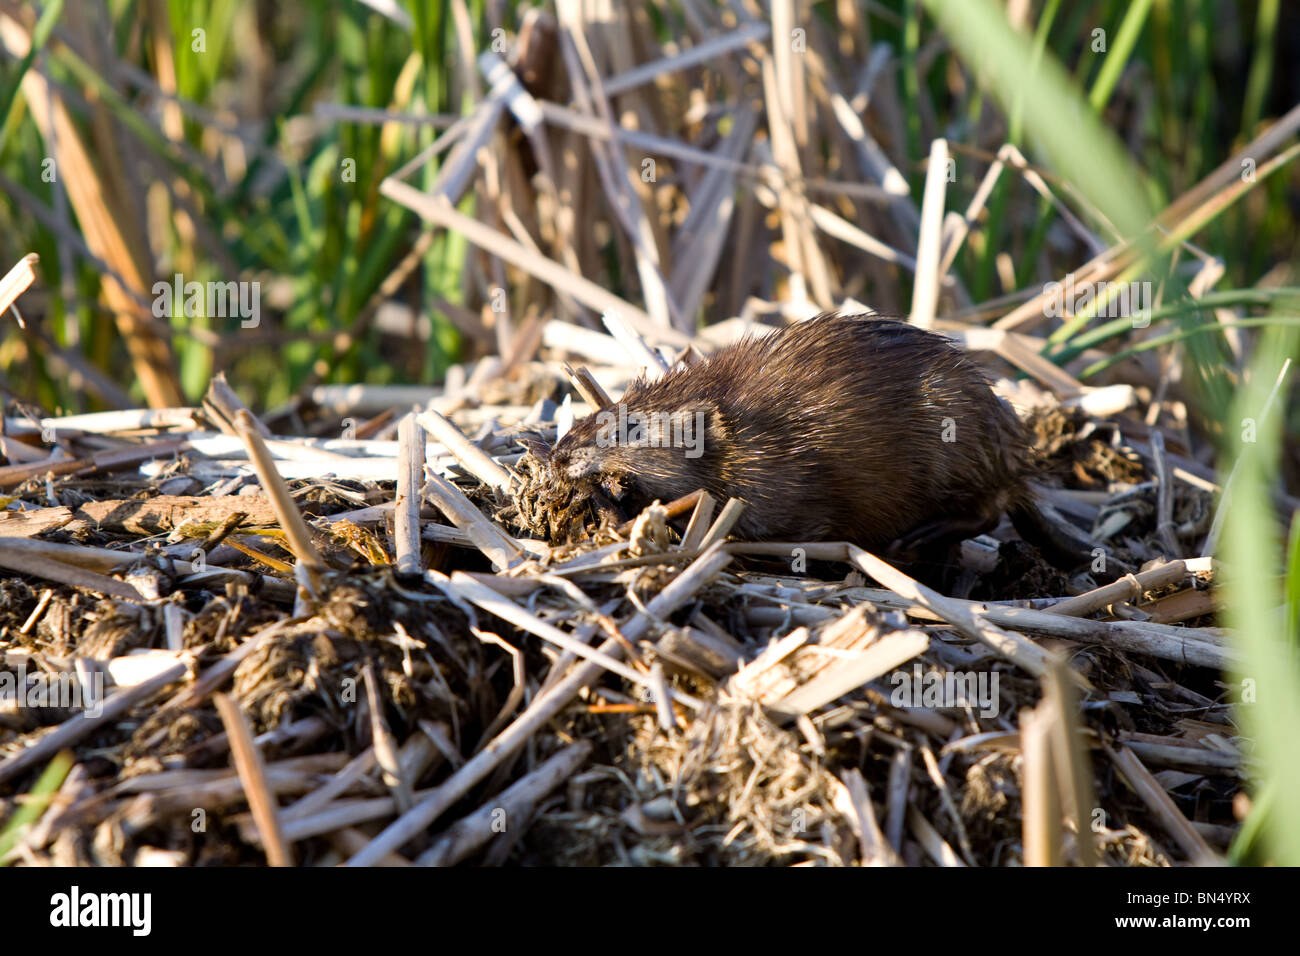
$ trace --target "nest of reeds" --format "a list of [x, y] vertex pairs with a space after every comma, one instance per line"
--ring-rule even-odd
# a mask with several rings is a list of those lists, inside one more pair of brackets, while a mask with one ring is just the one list
[[[519, 29], [470, 118], [421, 160], [449, 147], [431, 198], [395, 175], [379, 191], [469, 242], [466, 307], [448, 305], [467, 332], [469, 359], [420, 395], [361, 385], [306, 388], [288, 407], [253, 416], [218, 376], [200, 407], [63, 416], [9, 403], [0, 476], [0, 822], [0, 862], [116, 865], [154, 863], [941, 865], [1085, 864], [1154, 865], [1218, 859], [1239, 832], [1247, 757], [1222, 675], [1235, 658], [1217, 614], [1218, 477], [1206, 463], [1213, 438], [1186, 415], [1187, 392], [1153, 350], [1120, 358], [1095, 345], [1070, 361], [1049, 362], [1042, 295], [977, 304], [938, 260], [940, 226], [899, 183], [912, 171], [893, 166], [905, 125], [878, 69], [859, 75], [867, 50], [810, 19], [809, 57], [772, 56], [769, 25], [730, 5], [695, 11], [677, 48], [662, 47], [638, 4], [597, 30], [531, 13]], [[985, 362], [999, 389], [1033, 417], [1053, 518], [1095, 543], [1101, 562], [1058, 567], [1003, 525], [954, 551], [941, 591], [854, 547], [834, 542], [751, 544], [729, 540], [736, 512], [706, 496], [655, 505], [622, 525], [591, 487], [555, 489], [528, 441], [553, 441], [565, 415], [589, 413], [642, 369], [698, 359], [724, 341], [865, 297], [880, 311], [901, 311], [903, 282], [934, 293], [914, 320], [946, 332]], [[1125, 259], [1073, 218], [1051, 228], [1052, 268], [1098, 282], [1120, 274]], [[973, 129], [979, 172], [1046, 184], [997, 129]], [[610, 101], [654, 128], [612, 143]], [[383, 288], [393, 297], [423, 257], [419, 245]], [[1159, 222], [1168, 236], [1199, 207], [1177, 202]], [[950, 238], [948, 263], [982, 212], [973, 207]], [[1085, 385], [1076, 375], [1107, 356], [1117, 364]], [[1196, 188], [1199, 203], [1224, 185], [1220, 176]], [[514, 297], [503, 311], [486, 305], [503, 288]], [[612, 260], [626, 285], [606, 289]], [[709, 42], [707, 63], [684, 48]]]

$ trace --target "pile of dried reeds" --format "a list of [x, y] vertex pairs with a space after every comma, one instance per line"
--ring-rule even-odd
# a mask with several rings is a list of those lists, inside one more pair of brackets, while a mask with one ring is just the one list
[[[0, 710], [0, 819], [36, 807], [0, 840], [8, 860], [109, 863], [243, 861], [378, 864], [478, 862], [1112, 864], [1214, 860], [1233, 836], [1244, 760], [1219, 676], [1232, 654], [1214, 619], [1217, 482], [1164, 363], [1128, 356], [1105, 388], [1084, 387], [1074, 373], [1109, 356], [1095, 345], [1060, 365], [1043, 358], [1046, 293], [975, 304], [949, 269], [999, 176], [1017, 176], [1061, 211], [1060, 258], [1082, 283], [1121, 277], [1136, 253], [1094, 234], [1011, 145], [993, 152], [973, 202], [945, 215], [949, 145], [934, 138], [919, 206], [889, 154], [906, 132], [887, 94], [889, 50], [860, 46], [861, 28], [838, 35], [779, 0], [768, 23], [743, 4], [682, 6], [674, 44], [660, 44], [640, 5], [591, 21], [567, 2], [556, 20], [531, 12], [505, 51], [478, 53], [457, 16], [474, 108], [423, 155], [379, 184], [384, 195], [471, 242], [470, 307], [441, 304], [485, 354], [430, 389], [323, 386], [259, 420], [218, 377], [200, 407], [53, 417], [12, 409], [5, 419], [0, 522], [0, 675], [22, 675]], [[895, 313], [911, 283], [911, 321], [939, 329], [986, 358], [1002, 392], [1037, 415], [1045, 457], [1060, 467], [1044, 491], [1056, 519], [1090, 535], [1122, 575], [1049, 565], [1005, 528], [963, 544], [957, 577], [945, 595], [850, 544], [817, 542], [745, 544], [727, 540], [741, 503], [694, 499], [650, 508], [633, 524], [560, 549], [498, 522], [526, 436], [554, 439], [559, 422], [649, 372], [763, 326], [862, 300]], [[1169, 237], [1233, 197], [1235, 158], [1160, 215]], [[1296, 110], [1243, 151], [1260, 163], [1300, 125]], [[421, 241], [376, 298], [391, 296], [421, 260]], [[448, 151], [430, 191], [409, 185], [413, 172]], [[322, 106], [319, 117], [365, 121], [367, 114]], [[1203, 295], [1218, 277], [1207, 259], [1196, 286]], [[73, 702], [40, 698], [50, 687], [75, 690]]]
[[[487, 429], [476, 445], [435, 410], [400, 418], [397, 440], [275, 438], [216, 382], [203, 408], [6, 421], [7, 447], [52, 443], [62, 454], [0, 469], [13, 500], [0, 523], [0, 563], [9, 570], [0, 607], [5, 670], [27, 681], [2, 715], [9, 730], [0, 784], [17, 794], [63, 750], [76, 755], [38, 826], [25, 832], [11, 853], [66, 862], [237, 861], [261, 844], [272, 861], [452, 862], [486, 852], [485, 860], [748, 862], [933, 860], [939, 864], [1209, 858], [1231, 832], [1222, 819], [1190, 822], [1167, 793], [1191, 786], [1208, 812], [1234, 794], [1242, 761], [1213, 679], [1229, 656], [1219, 629], [1173, 624], [1213, 613], [1209, 560], [1170, 560], [1075, 597], [977, 601], [941, 595], [852, 545], [726, 543], [736, 509], [697, 499], [679, 538], [664, 508], [651, 508], [634, 526], [564, 550], [516, 537], [487, 516], [510, 481], [512, 427]], [[1061, 507], [1124, 516], [1129, 560], [1160, 540], [1158, 506], [1123, 505], [1137, 496], [1059, 488]], [[983, 537], [964, 548], [966, 592], [997, 587], [1012, 547]], [[823, 573], [847, 566], [849, 577], [820, 579], [787, 569], [794, 545]], [[39, 690], [78, 687], [84, 697], [29, 706]], [[1180, 510], [1199, 489], [1175, 486], [1167, 494]], [[552, 417], [554, 403], [540, 401], [535, 419]], [[944, 693], [958, 674], [957, 707]]]

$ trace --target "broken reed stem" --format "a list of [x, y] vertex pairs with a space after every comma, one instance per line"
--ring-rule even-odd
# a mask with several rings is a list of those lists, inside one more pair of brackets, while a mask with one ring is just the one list
[[1182, 560], [1174, 560], [1137, 574], [1129, 574], [1116, 581], [1052, 605], [1044, 609], [1048, 613], [1061, 615], [1083, 617], [1114, 604], [1140, 599], [1146, 592], [1169, 586], [1184, 581], [1190, 571]]
[[1178, 543], [1172, 516], [1173, 502], [1173, 488], [1171, 480], [1171, 470], [1167, 460], [1163, 433], [1157, 427], [1151, 430], [1151, 450], [1156, 474], [1157, 490], [1156, 531], [1159, 540], [1171, 559], [1180, 558], [1181, 550]]
[[722, 511], [704, 536], [700, 546], [703, 550], [723, 541], [738, 521], [746, 505], [742, 499], [731, 498], [724, 507]]
[[1129, 748], [1122, 745], [1117, 751], [1105, 745], [1107, 753], [1125, 779], [1188, 856], [1194, 865], [1203, 866], [1215, 865], [1219, 862], [1218, 857], [1174, 803], [1164, 788]]
[[606, 407], [611, 404], [612, 400], [585, 366], [573, 367], [565, 363], [564, 368], [572, 384], [593, 412]]
[[942, 837], [915, 805], [908, 805], [906, 809], [907, 820], [917, 841], [934, 862], [941, 867], [952, 867], [965, 868], [966, 864], [951, 846]]
[[110, 724], [136, 704], [147, 699], [168, 685], [184, 677], [188, 671], [188, 664], [181, 661], [156, 676], [134, 687], [121, 689], [104, 700], [98, 714], [81, 713], [73, 716], [33, 744], [0, 762], [0, 785], [50, 759], [58, 751], [83, 739]]
[[204, 410], [221, 432], [238, 438], [235, 422], [241, 411], [248, 412], [259, 434], [266, 439], [272, 439], [272, 434], [266, 426], [251, 413], [230, 387], [227, 382], [224, 372], [218, 372], [210, 381], [203, 399]]
[[760, 21], [746, 23], [733, 31], [723, 35], [708, 38], [679, 53], [648, 62], [604, 79], [603, 84], [605, 96], [612, 97], [651, 82], [659, 76], [682, 71], [698, 64], [709, 62], [722, 55], [766, 40], [770, 32], [768, 24]]
[[592, 745], [586, 741], [578, 741], [558, 751], [533, 771], [522, 777], [503, 792], [490, 798], [472, 813], [454, 823], [441, 833], [429, 848], [416, 859], [415, 864], [422, 866], [451, 866], [472, 855], [495, 837], [507, 831], [495, 829], [494, 824], [498, 820], [512, 830], [523, 823], [542, 799], [581, 767], [591, 753]]
[[939, 291], [942, 224], [947, 182], [948, 156], [947, 141], [937, 137], [931, 144], [927, 174], [924, 187], [913, 294], [913, 308], [908, 322], [922, 328], [932, 328], [936, 317]]
[[[1044, 674], [1047, 651], [1018, 635], [1001, 629], [1012, 628], [1042, 635], [1110, 646], [1180, 663], [1224, 670], [1237, 658], [1236, 652], [1223, 644], [1222, 634], [1208, 630], [1132, 621], [1103, 622], [1031, 609], [946, 598], [851, 544], [820, 542], [801, 543], [764, 542], [760, 543], [734, 543], [727, 546], [733, 553], [790, 555], [793, 548], [802, 548], [808, 558], [853, 563], [904, 600], [899, 601], [887, 596], [873, 602], [910, 611], [919, 608], [998, 651], [1037, 676]], [[1076, 671], [1074, 678], [1083, 687], [1088, 684]], [[985, 634], [981, 629], [982, 624], [992, 629]]]
[[516, 267], [533, 275], [548, 285], [566, 292], [579, 302], [597, 311], [617, 311], [641, 333], [653, 339], [679, 348], [689, 344], [689, 337], [673, 328], [658, 326], [647, 313], [614, 295], [596, 283], [533, 251], [501, 233], [458, 211], [443, 197], [428, 195], [412, 186], [389, 177], [381, 183], [381, 193], [430, 222], [461, 234], [469, 241]]
[[966, 636], [977, 640], [1016, 663], [1030, 673], [1040, 677], [1046, 672], [1051, 653], [1016, 633], [1003, 630], [990, 622], [970, 605], [946, 597], [916, 581], [875, 556], [850, 544], [845, 551], [849, 561], [894, 592], [918, 603], [936, 613]]
[[1050, 746], [1055, 760], [1055, 774], [1062, 800], [1074, 822], [1078, 862], [1080, 866], [1090, 867], [1096, 864], [1097, 855], [1091, 823], [1091, 817], [1096, 801], [1091, 761], [1082, 744], [1082, 729], [1078, 696], [1067, 665], [1061, 659], [1052, 659], [1046, 678], [1043, 703], [1055, 714], [1050, 725], [1051, 731]]
[[1062, 863], [1061, 830], [1061, 808], [1058, 796], [1059, 792], [1051, 750], [1053, 712], [1035, 707], [1021, 711], [1019, 723], [1022, 754], [1022, 824], [1024, 865], [1034, 867], [1055, 867]]
[[428, 471], [424, 493], [454, 525], [466, 534], [474, 545], [490, 560], [497, 571], [503, 571], [513, 567], [524, 560], [524, 551], [521, 545], [481, 512], [457, 486], [436, 473]]
[[[605, 670], [599, 663], [586, 662], [579, 665], [564, 678], [539, 695], [526, 710], [491, 742], [435, 790], [387, 827], [364, 849], [347, 861], [348, 866], [371, 866], [386, 854], [399, 848], [426, 828], [481, 781], [565, 707], [581, 689], [596, 680]], [[725, 551], [715, 547], [701, 556], [649, 603], [647, 610], [656, 618], [663, 618], [689, 600], [732, 559]], [[636, 641], [649, 630], [652, 620], [642, 614], [621, 628], [628, 642]], [[618, 640], [610, 637], [599, 648], [600, 653], [616, 657], [623, 652]]]
[[901, 859], [906, 810], [909, 804], [913, 747], [908, 746], [898, 748], [891, 760], [887, 788], [885, 835], [891, 849]]
[[260, 482], [275, 512], [292, 551], [300, 563], [305, 565], [314, 587], [319, 571], [324, 570], [324, 564], [312, 540], [310, 530], [298, 510], [286, 483], [280, 474], [252, 415], [244, 408], [236, 414], [235, 423]]
[[[651, 687], [651, 682], [646, 676], [612, 656], [584, 644], [462, 572], [456, 572], [449, 578], [434, 570], [427, 573], [428, 581], [452, 598], [462, 598], [516, 626], [621, 676], [638, 686]], [[679, 691], [671, 691], [671, 698], [698, 711], [705, 705], [698, 699]]]
[[268, 642], [294, 625], [303, 623], [302, 619], [284, 618], [263, 628], [211, 665], [188, 687], [180, 691], [162, 705], [159, 710], [181, 710], [195, 707], [232, 677], [239, 664], [255, 651], [265, 646]]
[[21, 484], [34, 477], [55, 476], [112, 472], [136, 467], [142, 463], [158, 458], [171, 456], [190, 447], [187, 441], [180, 440], [166, 440], [137, 447], [98, 452], [87, 457], [54, 461], [47, 460], [25, 464], [0, 467], [0, 489]]
[[306, 817], [322, 809], [366, 776], [376, 764], [375, 748], [372, 746], [350, 761], [331, 778], [327, 783], [306, 795], [280, 812], [280, 819], [286, 823]]
[[0, 279], [0, 316], [8, 311], [21, 294], [32, 285], [36, 277], [35, 267], [40, 257], [35, 253], [28, 253]]
[[376, 763], [381, 769], [384, 783], [388, 788], [400, 813], [410, 808], [412, 801], [411, 787], [405, 778], [396, 743], [383, 716], [383, 704], [374, 672], [373, 661], [367, 661], [362, 672], [370, 723], [372, 746]]
[[230, 742], [231, 753], [270, 864], [275, 867], [293, 866], [292, 852], [281, 827], [278, 815], [278, 806], [267, 784], [265, 769], [246, 718], [235, 701], [225, 694], [217, 693], [213, 699], [224, 725]]
[[[474, 476], [497, 491], [507, 491], [511, 480], [510, 473], [465, 436], [450, 420], [436, 410], [427, 410], [415, 416], [420, 425], [439, 442]], [[420, 464], [422, 474], [424, 461], [421, 455]]]
[[[696, 507], [704, 493], [702, 489], [689, 493], [662, 506], [665, 512], [665, 517], [671, 519], [679, 516]], [[637, 518], [632, 518], [617, 527], [617, 532], [622, 535], [628, 535], [635, 525]], [[701, 546], [700, 551], [705, 549]]]
[[716, 499], [706, 491], [700, 490], [699, 497], [684, 533], [678, 551], [695, 551], [702, 550], [705, 537], [716, 506]]
[[844, 776], [843, 782], [856, 818], [862, 866], [900, 866], [901, 861], [891, 847], [880, 828], [870, 796], [869, 786], [858, 767], [852, 767]]
[[425, 430], [411, 412], [401, 419], [398, 426], [399, 446], [396, 497], [394, 509], [395, 569], [400, 576], [413, 577], [422, 574], [420, 526], [419, 512], [422, 502], [421, 493], [426, 454]]
[[602, 323], [609, 332], [623, 347], [633, 361], [642, 368], [647, 380], [657, 379], [668, 371], [668, 364], [661, 355], [616, 312], [608, 311], [602, 315]]
[[123, 600], [139, 603], [145, 599], [134, 586], [116, 579], [10, 546], [10, 542], [0, 540], [0, 567], [13, 571], [100, 593]]

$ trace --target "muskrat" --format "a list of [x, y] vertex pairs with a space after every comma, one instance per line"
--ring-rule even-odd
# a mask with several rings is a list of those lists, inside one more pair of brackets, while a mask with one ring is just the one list
[[1029, 500], [1030, 455], [1026, 430], [1012, 408], [995, 394], [978, 366], [944, 337], [902, 322], [863, 315], [823, 314], [763, 336], [745, 338], [697, 364], [676, 368], [654, 381], [636, 380], [621, 398], [576, 424], [552, 449], [535, 446], [519, 463], [525, 479], [516, 497], [517, 512], [533, 532], [571, 538], [584, 523], [589, 504], [602, 517], [621, 521], [655, 499], [666, 502], [702, 488], [721, 502], [738, 497], [747, 505], [732, 534], [746, 540], [847, 540], [873, 551], [914, 555], [992, 529], [1004, 512], [1022, 510]]

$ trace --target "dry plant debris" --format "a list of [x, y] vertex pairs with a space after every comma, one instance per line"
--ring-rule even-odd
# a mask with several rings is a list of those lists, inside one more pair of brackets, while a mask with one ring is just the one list
[[[876, 137], [895, 142], [902, 126], [881, 94], [882, 129], [867, 129], [849, 100], [871, 96], [878, 69], [848, 92], [815, 51], [837, 49], [816, 20], [807, 58], [772, 57], [760, 21], [683, 24], [693, 43], [667, 52], [630, 16], [610, 21], [618, 37], [589, 31], [566, 4], [563, 19], [529, 18], [535, 47], [561, 51], [545, 71], [529, 64], [524, 43], [476, 58], [488, 89], [436, 148], [451, 151], [430, 194], [409, 184], [414, 165], [382, 181], [383, 195], [469, 240], [485, 300], [452, 310], [476, 341], [502, 344], [412, 400], [409, 389], [319, 386], [287, 408], [255, 419], [218, 377], [201, 406], [55, 417], [13, 404], [5, 408], [0, 491], [0, 820], [10, 816], [57, 753], [75, 760], [39, 821], [16, 836], [1, 862], [119, 865], [140, 863], [847, 865], [1166, 864], [1213, 861], [1235, 835], [1245, 761], [1222, 673], [1232, 654], [1218, 626], [1211, 532], [1220, 490], [1163, 365], [1134, 355], [1099, 389], [1073, 377], [1099, 348], [1060, 368], [1042, 358], [1042, 300], [978, 307], [947, 269], [979, 209], [939, 247], [939, 218], [922, 214]], [[1003, 527], [965, 543], [940, 581], [920, 583], [859, 550], [826, 543], [739, 545], [727, 539], [742, 505], [701, 496], [653, 507], [624, 526], [577, 508], [555, 520], [513, 510], [525, 453], [646, 369], [693, 361], [742, 334], [852, 303], [864, 286], [884, 290], [916, 278], [914, 323], [947, 332], [980, 359], [1036, 428], [1046, 501], [1106, 558], [1077, 568], [1055, 566]], [[605, 242], [629, 269], [646, 307], [597, 283]], [[1161, 216], [1169, 234], [1225, 183], [1205, 181]], [[989, 172], [1049, 187], [1010, 145]], [[1083, 266], [1078, 281], [1105, 281], [1130, 261], [1119, 247]], [[1072, 216], [1059, 246], [1106, 248]], [[653, 123], [640, 132], [618, 125], [613, 100]], [[489, 287], [518, 290], [504, 312], [486, 307]], [[662, 189], [645, 189], [637, 150], [652, 158]], [[1286, 137], [1276, 128], [1254, 143], [1260, 161]], [[743, 277], [779, 273], [756, 299]], [[568, 212], [584, 196], [593, 221], [579, 226]], [[694, 333], [701, 307], [716, 321]], [[478, 213], [459, 211], [472, 187]], [[988, 329], [979, 311], [1006, 315]]]
[[[1095, 535], [1118, 513], [1116, 558], [1140, 568], [1133, 575], [1054, 567], [1007, 528], [965, 543], [945, 595], [852, 559], [852, 550], [810, 541], [789, 546], [726, 543], [712, 499], [649, 509], [630, 528], [581, 519], [588, 535], [555, 548], [494, 516], [506, 513], [519, 477], [520, 433], [504, 414], [473, 446], [515, 483], [494, 487], [472, 455], [403, 429], [403, 441], [332, 440], [318, 478], [281, 478], [280, 466], [312, 461], [322, 443], [241, 428], [243, 442], [221, 442], [202, 408], [147, 425], [147, 413], [32, 422], [11, 418], [7, 430], [35, 450], [43, 433], [73, 460], [93, 446], [137, 463], [133, 472], [91, 465], [10, 482], [0, 541], [0, 645], [6, 678], [26, 683], [3, 698], [0, 785], [7, 810], [60, 749], [78, 760], [38, 827], [9, 852], [12, 860], [131, 864], [162, 855], [179, 862], [874, 864], [990, 865], [1043, 860], [1176, 863], [1222, 851], [1233, 827], [1243, 759], [1217, 671], [1227, 657], [1222, 631], [1214, 626], [1213, 564], [1207, 559], [1165, 559], [1155, 511], [1139, 497], [1155, 466], [1124, 439], [1123, 418], [1080, 420], [1041, 444], [1056, 497], [1094, 515]], [[1080, 841], [1076, 816], [1058, 814], [1069, 782], [1052, 771], [1054, 753], [1076, 741], [1080, 774], [1103, 814]], [[429, 480], [399, 503], [394, 480], [371, 479], [381, 461], [395, 478], [410, 444]], [[1067, 711], [1044, 692], [1044, 661], [1063, 662], [1080, 701]], [[397, 509], [415, 514], [416, 574], [397, 572]], [[27, 707], [27, 694], [76, 687], [87, 696]], [[1208, 490], [1176, 487], [1174, 512], [1204, 506]], [[1053, 795], [1056, 818], [1027, 798], [1027, 781]], [[1057, 590], [1008, 596], [1032, 572]], [[1072, 466], [1108, 460], [1117, 471], [1103, 481]], [[242, 715], [255, 746], [237, 750], [232, 713]], [[1047, 728], [1034, 748], [1023, 739], [1028, 715]], [[493, 808], [509, 815], [504, 833], [493, 829]], [[1174, 530], [1190, 542], [1200, 525]]]

